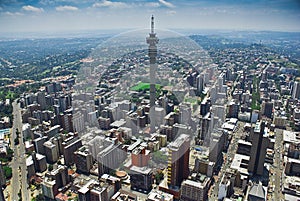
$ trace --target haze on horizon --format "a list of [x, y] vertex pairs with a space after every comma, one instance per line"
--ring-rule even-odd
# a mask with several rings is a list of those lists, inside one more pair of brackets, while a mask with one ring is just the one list
[[181, 0], [95, 0], [30, 0], [26, 1], [14, 0], [0, 0], [0, 35], [10, 33], [33, 32], [63, 32], [93, 30], [122, 29], [135, 29], [148, 28], [148, 23], [151, 15], [154, 14], [156, 18], [156, 25], [158, 29], [211, 29], [234, 30], [262, 30], [279, 31], [296, 32], [300, 31], [300, 0], [217, 0], [213, 1], [207, 0], [191, 0], [187, 1]]

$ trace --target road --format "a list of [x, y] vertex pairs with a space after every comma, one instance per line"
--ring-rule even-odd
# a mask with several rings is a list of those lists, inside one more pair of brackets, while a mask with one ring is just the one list
[[15, 201], [21, 200], [18, 193], [21, 191], [22, 200], [30, 200], [30, 195], [28, 190], [27, 177], [27, 170], [26, 163], [25, 148], [23, 140], [22, 133], [20, 133], [19, 136], [19, 145], [15, 146], [14, 141], [17, 136], [17, 131], [22, 132], [22, 126], [21, 109], [19, 105], [15, 100], [12, 105], [13, 105], [13, 114], [14, 118], [13, 123], [13, 127], [11, 137], [11, 148], [12, 148], [14, 152], [14, 156], [12, 161], [10, 165], [11, 165], [12, 169], [12, 176], [10, 190], [10, 200]]
[[283, 143], [283, 130], [281, 129], [276, 129], [275, 132], [275, 136], [276, 136], [275, 140], [274, 151], [275, 151], [274, 158], [274, 164], [273, 168], [274, 172], [271, 178], [273, 181], [274, 179], [274, 190], [272, 194], [272, 200], [284, 200], [281, 187], [282, 181], [281, 182], [282, 177], [283, 165], [282, 161], [283, 161], [282, 157]]
[[228, 168], [230, 168], [232, 160], [233, 159], [238, 147], [238, 140], [240, 140], [244, 132], [243, 131], [244, 123], [242, 122], [238, 122], [236, 131], [233, 134], [231, 142], [229, 145], [228, 150], [226, 156], [227, 159], [224, 162], [218, 175], [218, 179], [216, 180], [211, 192], [212, 192], [210, 196], [209, 195], [209, 200], [214, 200], [212, 201], [218, 200], [218, 197], [219, 185], [221, 181], [222, 176], [223, 176]]

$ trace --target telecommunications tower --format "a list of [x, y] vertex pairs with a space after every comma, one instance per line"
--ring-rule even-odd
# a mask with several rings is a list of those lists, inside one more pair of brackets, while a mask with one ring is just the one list
[[150, 122], [150, 132], [153, 133], [155, 129], [155, 106], [156, 90], [155, 86], [156, 76], [155, 76], [157, 68], [156, 58], [157, 56], [157, 44], [159, 40], [156, 36], [156, 34], [154, 31], [154, 17], [152, 14], [151, 21], [151, 32], [149, 33], [149, 37], [146, 38], [147, 44], [149, 44], [148, 53], [148, 55], [150, 59]]

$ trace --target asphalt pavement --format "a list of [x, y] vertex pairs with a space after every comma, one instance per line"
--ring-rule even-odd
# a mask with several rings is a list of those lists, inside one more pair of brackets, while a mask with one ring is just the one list
[[[14, 152], [14, 156], [10, 165], [12, 169], [12, 177], [10, 187], [9, 200], [16, 201], [20, 200], [19, 193], [21, 189], [21, 194], [22, 200], [26, 200], [24, 201], [30, 200], [30, 191], [28, 190], [27, 175], [26, 159], [25, 150], [25, 146], [23, 140], [22, 133], [22, 129], [23, 123], [22, 125], [21, 109], [19, 104], [15, 101], [14, 101], [12, 105], [13, 105], [13, 114], [14, 118], [13, 123], [13, 127], [11, 135], [11, 148], [12, 148]], [[17, 129], [20, 133], [19, 138], [19, 145], [15, 146], [14, 141], [17, 136]]]

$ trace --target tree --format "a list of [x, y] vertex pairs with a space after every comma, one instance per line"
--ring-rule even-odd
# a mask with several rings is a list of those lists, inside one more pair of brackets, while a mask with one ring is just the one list
[[8, 166], [4, 166], [3, 168], [5, 176], [6, 179], [10, 179], [12, 176], [12, 168]]
[[154, 178], [155, 176], [155, 178], [157, 186], [164, 177], [164, 175], [162, 171], [159, 171], [155, 174]]
[[43, 195], [42, 194], [38, 194], [35, 199], [35, 201], [45, 201], [45, 199]]
[[52, 171], [53, 169], [53, 165], [51, 164], [49, 164], [48, 169], [48, 171]]
[[19, 138], [17, 136], [14, 140], [14, 144], [17, 145], [19, 145]]
[[167, 155], [163, 154], [161, 151], [157, 151], [153, 153], [152, 158], [154, 162], [159, 163], [166, 164], [168, 159]]
[[126, 139], [124, 142], [125, 145], [130, 145], [131, 144], [131, 140], [130, 139]]

